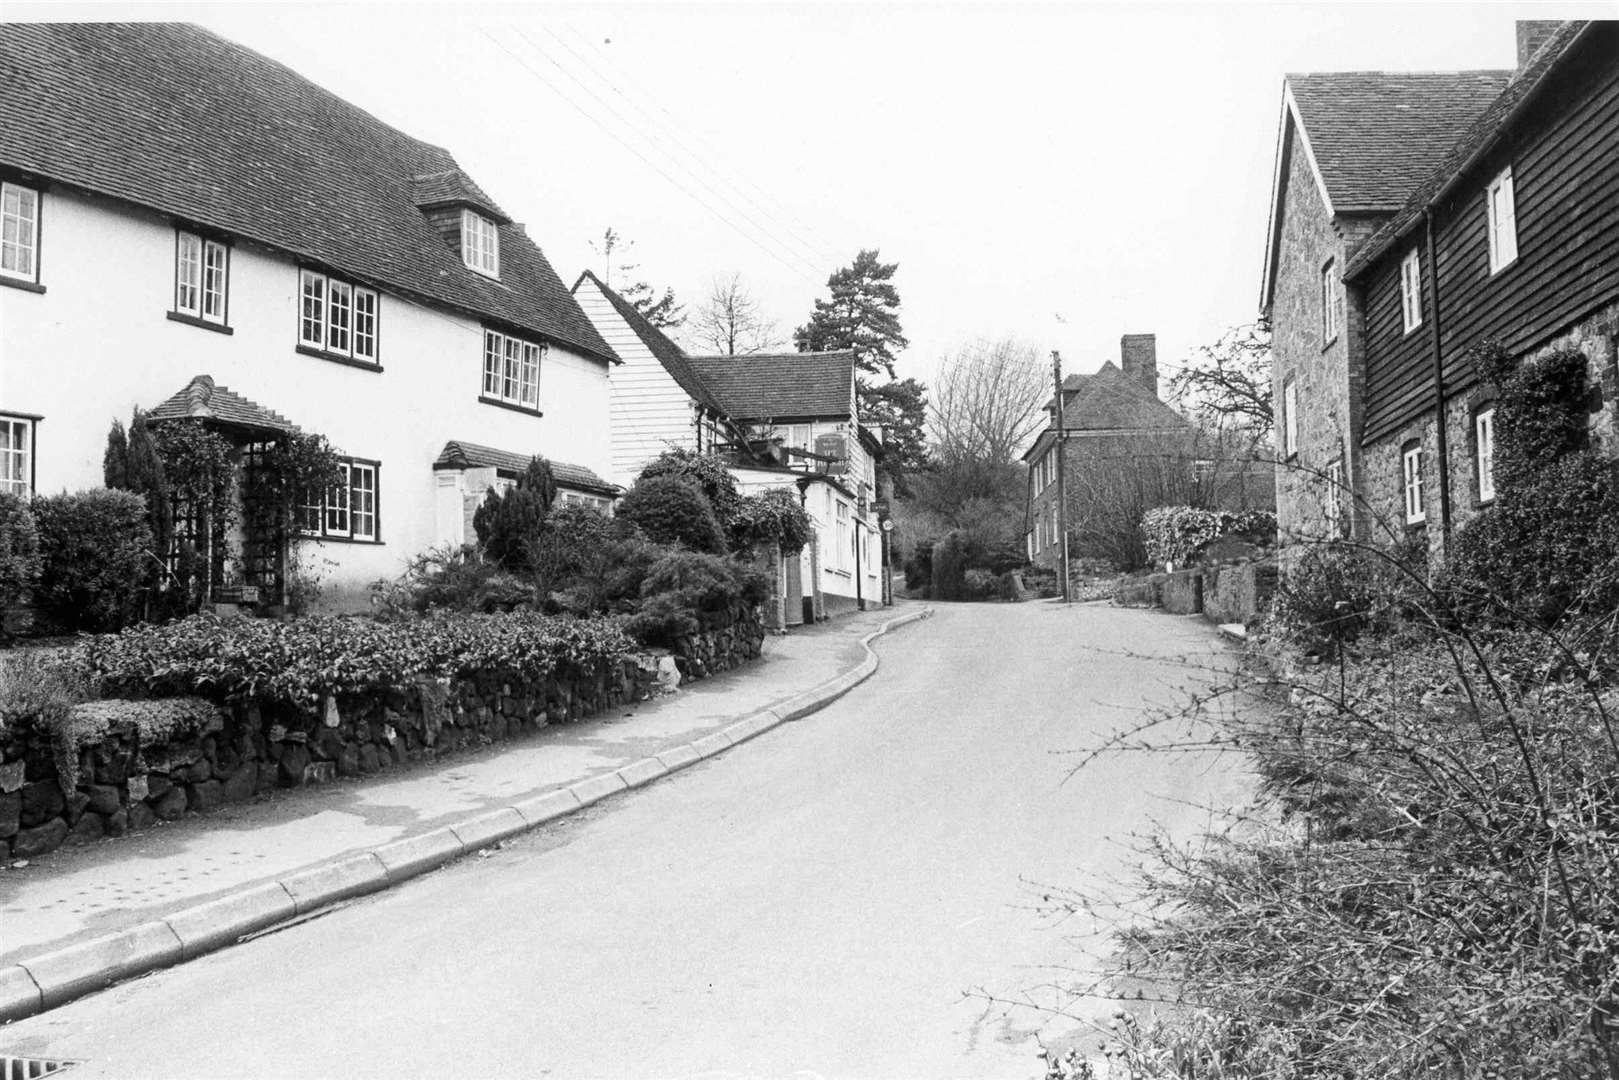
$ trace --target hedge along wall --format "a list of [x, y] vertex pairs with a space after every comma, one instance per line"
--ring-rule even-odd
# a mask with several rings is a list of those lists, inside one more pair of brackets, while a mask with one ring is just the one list
[[[588, 664], [564, 665], [536, 678], [488, 671], [415, 679], [401, 685], [322, 695], [311, 703], [259, 697], [215, 701], [197, 697], [94, 701], [74, 706], [66, 717], [49, 723], [38, 716], [10, 716], [0, 728], [0, 857], [31, 858], [67, 843], [86, 843], [250, 798], [267, 790], [377, 773], [410, 761], [431, 760], [463, 748], [498, 742], [649, 697], [658, 683], [659, 654], [636, 650]], [[742, 608], [705, 617], [703, 629], [675, 642], [674, 661], [686, 679], [736, 667], [760, 654], [764, 634], [756, 609]]]

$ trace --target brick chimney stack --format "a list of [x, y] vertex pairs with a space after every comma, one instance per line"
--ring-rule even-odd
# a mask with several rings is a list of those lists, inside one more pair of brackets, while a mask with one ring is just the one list
[[1150, 392], [1154, 397], [1158, 397], [1158, 379], [1156, 359], [1156, 343], [1155, 334], [1126, 334], [1121, 337], [1121, 367], [1125, 376], [1137, 382]]
[[1562, 24], [1558, 21], [1536, 20], [1520, 20], [1516, 22], [1517, 69], [1522, 70], [1540, 47]]

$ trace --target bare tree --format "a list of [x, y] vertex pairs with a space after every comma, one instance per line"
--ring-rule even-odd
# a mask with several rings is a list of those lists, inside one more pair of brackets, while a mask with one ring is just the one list
[[1198, 417], [1205, 425], [1238, 438], [1252, 451], [1269, 441], [1273, 428], [1273, 395], [1271, 377], [1271, 333], [1267, 324], [1260, 322], [1230, 328], [1215, 344], [1200, 346], [1185, 368], [1171, 378], [1171, 399]]
[[639, 264], [621, 260], [617, 268], [618, 282], [614, 282], [614, 252], [625, 253], [634, 245], [634, 240], [626, 240], [609, 226], [599, 241], [591, 241], [591, 246], [603, 259], [602, 280], [613, 288], [655, 327], [666, 329], [680, 328], [687, 319], [683, 306], [677, 302], [671, 287], [665, 287], [660, 297], [649, 282], [638, 278]]
[[961, 348], [945, 358], [931, 392], [930, 428], [939, 462], [970, 461], [1004, 464], [1014, 462], [1029, 438], [1047, 422], [1043, 406], [1051, 391], [1043, 362], [1034, 346], [1008, 337], [996, 341], [980, 340]]
[[691, 333], [698, 346], [722, 355], [747, 355], [784, 347], [787, 341], [779, 334], [776, 323], [763, 315], [758, 302], [744, 285], [740, 273], [733, 272], [729, 277], [716, 276], [712, 279], [710, 295], [705, 306], [693, 316]]

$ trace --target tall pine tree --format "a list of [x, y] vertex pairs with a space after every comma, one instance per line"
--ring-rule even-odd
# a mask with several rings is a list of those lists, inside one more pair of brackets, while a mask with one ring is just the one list
[[924, 431], [926, 416], [925, 386], [913, 379], [896, 380], [894, 366], [897, 354], [908, 345], [899, 320], [900, 297], [892, 280], [899, 264], [882, 264], [877, 249], [861, 250], [851, 265], [835, 271], [828, 279], [829, 299], [817, 299], [810, 320], [794, 332], [794, 342], [800, 352], [852, 349], [856, 354], [858, 407], [863, 424], [885, 428], [886, 443], [882, 469], [900, 493], [906, 492], [905, 476], [926, 465]]

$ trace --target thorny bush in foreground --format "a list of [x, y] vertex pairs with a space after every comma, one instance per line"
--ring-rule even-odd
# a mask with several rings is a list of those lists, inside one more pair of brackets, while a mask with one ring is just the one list
[[[1257, 806], [1230, 816], [1223, 832], [1196, 845], [1149, 840], [1137, 899], [1114, 908], [1122, 948], [1112, 992], [1168, 1004], [1172, 1010], [1132, 1065], [1140, 1077], [1382, 1078], [1582, 1080], [1619, 1076], [1619, 653], [1615, 612], [1558, 627], [1475, 630], [1456, 619], [1419, 573], [1384, 555], [1408, 584], [1407, 597], [1357, 640], [1341, 638], [1335, 662], [1314, 666], [1278, 661], [1282, 676], [1250, 675], [1169, 716], [1115, 736], [1104, 750], [1181, 749], [1250, 754], [1260, 780]], [[1215, 699], [1270, 693], [1273, 708], [1209, 709]], [[1102, 898], [1068, 893], [1068, 911], [1107, 912]], [[1174, 1067], [1153, 1064], [1148, 1050], [1179, 1055]]]

